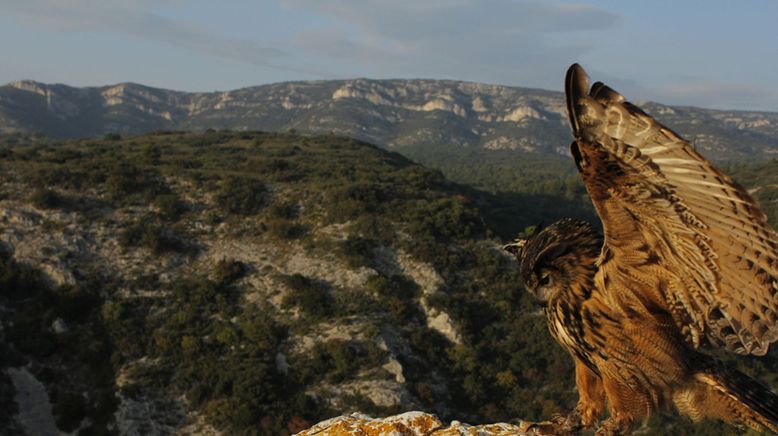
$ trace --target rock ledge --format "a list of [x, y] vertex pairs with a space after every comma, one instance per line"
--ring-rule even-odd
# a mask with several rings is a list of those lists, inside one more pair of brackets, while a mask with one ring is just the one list
[[344, 415], [320, 422], [312, 427], [297, 434], [297, 436], [353, 435], [374, 436], [382, 435], [403, 436], [449, 436], [462, 435], [485, 436], [518, 435], [527, 434], [525, 422], [518, 425], [503, 423], [487, 424], [474, 426], [457, 421], [453, 421], [448, 425], [444, 424], [437, 416], [421, 412], [408, 412], [384, 418], [372, 418], [363, 414], [355, 413]]

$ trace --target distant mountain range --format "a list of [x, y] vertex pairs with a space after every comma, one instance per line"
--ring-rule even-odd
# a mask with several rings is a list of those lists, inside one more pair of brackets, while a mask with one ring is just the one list
[[[329, 133], [354, 137], [387, 147], [397, 149], [449, 145], [553, 154], [566, 152], [570, 137], [561, 93], [543, 90], [443, 80], [352, 80], [288, 82], [221, 92], [194, 93], [166, 90], [130, 83], [111, 86], [78, 88], [27, 81], [16, 82], [0, 87], [0, 133], [19, 132], [39, 132], [51, 136], [67, 138], [102, 135], [113, 132], [122, 134], [141, 133], [157, 130], [192, 130], [219, 129], [276, 131], [293, 129], [302, 133]], [[718, 160], [764, 159], [778, 155], [778, 112], [712, 110], [690, 107], [672, 107], [650, 102], [641, 104], [643, 108], [692, 141], [706, 156]]]

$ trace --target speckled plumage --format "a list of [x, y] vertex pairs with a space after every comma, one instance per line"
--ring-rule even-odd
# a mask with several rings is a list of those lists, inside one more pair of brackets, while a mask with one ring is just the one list
[[719, 348], [741, 354], [763, 355], [778, 338], [778, 237], [748, 193], [697, 153], [688, 143], [599, 81], [589, 88], [584, 70], [576, 64], [569, 69], [565, 84], [568, 110], [575, 140], [571, 146], [572, 155], [603, 224], [604, 238], [588, 224], [570, 219], [560, 221], [507, 248], [517, 255], [526, 287], [545, 304], [550, 332], [574, 356], [580, 403], [568, 417], [559, 417], [538, 427], [542, 432], [565, 433], [597, 425], [606, 406], [610, 416], [599, 425], [597, 434], [628, 434], [634, 421], [643, 419], [660, 409], [673, 408], [696, 421], [708, 416], [760, 430], [778, 431], [778, 397], [757, 382], [700, 352], [703, 348]]

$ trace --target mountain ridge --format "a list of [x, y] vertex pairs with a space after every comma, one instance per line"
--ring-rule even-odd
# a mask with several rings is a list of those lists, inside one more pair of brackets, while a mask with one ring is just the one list
[[[202, 91], [187, 91], [149, 85], [138, 82], [126, 81], [103, 85], [97, 85], [77, 86], [59, 82], [50, 83], [31, 79], [14, 80], [0, 85], [0, 89], [7, 86], [18, 88], [29, 85], [44, 87], [62, 87], [79, 90], [115, 88], [121, 86], [131, 86], [174, 93], [187, 94], [216, 94], [258, 89], [281, 85], [308, 84], [321, 84], [331, 82], [355, 82], [359, 81], [372, 82], [426, 82], [466, 84], [470, 84], [488, 87], [506, 88], [530, 91], [536, 91], [560, 94], [563, 92], [543, 88], [507, 85], [467, 80], [424, 78], [390, 78], [378, 79], [363, 76], [343, 79], [329, 79], [295, 80], [272, 82], [263, 84], [243, 86], [224, 90]], [[692, 105], [669, 105], [650, 100], [634, 100], [635, 104], [653, 104], [681, 109], [741, 113], [757, 113], [778, 114], [778, 110], [719, 109]]]
[[[43, 133], [50, 136], [68, 138], [103, 135], [108, 133], [135, 134], [158, 130], [195, 130], [216, 129], [282, 131], [293, 129], [302, 133], [332, 133], [368, 141], [388, 148], [411, 149], [441, 144], [488, 149], [505, 149], [544, 154], [566, 154], [569, 135], [562, 93], [556, 91], [451, 80], [421, 79], [357, 79], [280, 82], [225, 91], [195, 92], [176, 91], [129, 82], [95, 87], [73, 87], [63, 84], [48, 84], [27, 80], [12, 82], [0, 88], [0, 133]], [[778, 156], [778, 112], [718, 110], [684, 106], [670, 106], [649, 102], [641, 104], [645, 109], [689, 139], [708, 157], [717, 160], [749, 160]]]

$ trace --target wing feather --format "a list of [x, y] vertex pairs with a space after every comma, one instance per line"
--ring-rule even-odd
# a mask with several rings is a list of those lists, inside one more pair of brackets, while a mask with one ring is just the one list
[[712, 345], [743, 354], [765, 354], [770, 344], [778, 339], [778, 237], [755, 202], [746, 191], [704, 158], [685, 140], [629, 102], [619, 93], [597, 81], [588, 91], [588, 80], [582, 68], [575, 63], [568, 71], [566, 79], [566, 102], [575, 140], [573, 146], [577, 164], [603, 224], [605, 237], [601, 266], [602, 275], [610, 280], [603, 292], [619, 307], [637, 310], [649, 303], [661, 307], [671, 313], [687, 341], [695, 346]]

